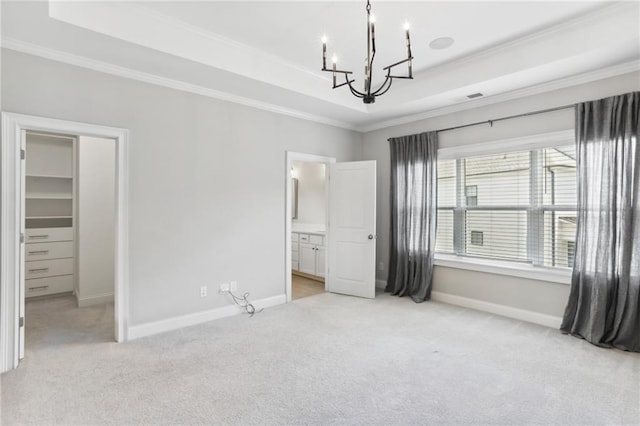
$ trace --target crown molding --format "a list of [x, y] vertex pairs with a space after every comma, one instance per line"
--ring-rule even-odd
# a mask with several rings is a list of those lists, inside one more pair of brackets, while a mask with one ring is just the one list
[[[359, 112], [366, 112], [366, 106], [351, 102], [351, 97], [344, 94], [338, 97], [329, 95], [325, 89], [328, 77], [323, 73], [315, 72], [263, 50], [237, 41], [142, 5], [125, 2], [64, 2], [50, 1], [48, 13], [49, 18], [114, 38], [228, 72], [311, 97]], [[260, 67], [251, 66], [259, 63]]]
[[354, 125], [344, 122], [296, 110], [214, 89], [152, 74], [78, 55], [73, 54], [11, 38], [3, 37], [1, 44], [3, 48], [92, 70], [116, 76], [195, 94], [215, 99], [229, 102], [291, 117], [351, 130], [357, 130]]
[[408, 115], [390, 120], [380, 121], [369, 125], [357, 126], [354, 130], [365, 133], [399, 125], [407, 124], [431, 118], [503, 102], [527, 97], [588, 83], [629, 73], [640, 71], [640, 60], [635, 60], [601, 69], [543, 83], [521, 89], [515, 90], [500, 94], [468, 101], [461, 103], [431, 110], [416, 114]]
[[357, 125], [272, 104], [197, 85], [136, 70], [22, 41], [17, 39], [4, 37], [1, 43], [3, 48], [112, 75], [195, 94], [304, 120], [365, 133], [390, 127], [417, 122], [426, 119], [535, 95], [549, 92], [633, 72], [640, 71], [640, 60], [633, 61], [516, 90], [470, 101], [383, 121], [377, 121], [367, 125]]

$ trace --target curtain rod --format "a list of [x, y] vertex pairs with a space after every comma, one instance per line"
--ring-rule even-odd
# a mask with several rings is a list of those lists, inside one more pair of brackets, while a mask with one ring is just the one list
[[565, 109], [574, 108], [576, 104], [568, 105], [552, 108], [525, 113], [503, 117], [495, 119], [476, 122], [468, 124], [447, 128], [436, 130], [437, 133], [459, 129], [483, 124], [490, 124], [492, 127], [494, 122], [496, 122], [510, 119], [528, 116], [551, 112]]

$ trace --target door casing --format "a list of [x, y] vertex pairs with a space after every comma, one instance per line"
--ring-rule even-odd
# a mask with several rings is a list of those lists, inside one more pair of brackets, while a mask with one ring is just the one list
[[[285, 209], [286, 213], [285, 218], [285, 283], [286, 299], [287, 303], [292, 301], [291, 256], [291, 236], [292, 232], [291, 227], [292, 221], [291, 208], [292, 196], [291, 171], [294, 161], [331, 164], [336, 162], [336, 158], [311, 154], [302, 153], [287, 151], [285, 165], [285, 185], [286, 183]], [[327, 270], [328, 262], [325, 262], [325, 291], [329, 291]], [[328, 185], [325, 185], [325, 204], [327, 211], [330, 207], [328, 203]], [[328, 214], [325, 220], [325, 228], [329, 233], [328, 220]], [[328, 236], [328, 232], [325, 237], [325, 241]]]
[[120, 342], [127, 341], [128, 307], [129, 300], [128, 229], [128, 192], [129, 184], [128, 169], [129, 131], [125, 129], [7, 112], [2, 112], [2, 143], [0, 153], [0, 173], [1, 179], [0, 214], [0, 373], [17, 367], [19, 362], [20, 332], [19, 320], [22, 295], [19, 286], [22, 267], [20, 235], [20, 224], [23, 219], [21, 204], [22, 185], [21, 176], [21, 135], [24, 130], [93, 136], [114, 139], [116, 144], [116, 227], [114, 299], [115, 305], [115, 341]]

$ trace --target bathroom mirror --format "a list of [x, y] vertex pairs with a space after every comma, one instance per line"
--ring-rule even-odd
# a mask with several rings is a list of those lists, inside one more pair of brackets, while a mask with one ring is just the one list
[[291, 208], [291, 218], [293, 219], [297, 219], [298, 207], [298, 179], [296, 178], [292, 178], [292, 182], [291, 189], [292, 187]]

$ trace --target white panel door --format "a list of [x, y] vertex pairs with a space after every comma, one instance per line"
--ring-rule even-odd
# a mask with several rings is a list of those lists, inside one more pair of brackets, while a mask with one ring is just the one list
[[361, 162], [335, 163], [329, 165], [329, 218], [328, 251], [329, 262], [328, 291], [336, 293], [371, 298], [375, 298], [375, 255], [376, 245], [375, 241], [376, 211], [376, 161], [363, 161]]

